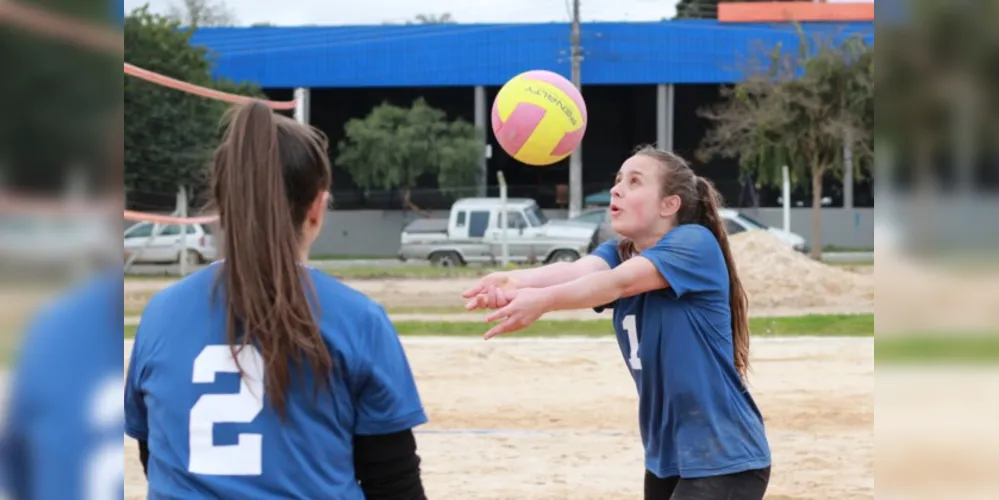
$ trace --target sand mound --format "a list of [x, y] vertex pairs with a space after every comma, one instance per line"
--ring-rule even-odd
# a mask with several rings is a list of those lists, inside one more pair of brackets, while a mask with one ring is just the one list
[[914, 332], [939, 333], [982, 333], [995, 331], [999, 326], [999, 274], [993, 260], [979, 266], [964, 268], [932, 260], [914, 258], [891, 250], [878, 250], [875, 257], [881, 260], [876, 272], [878, 293], [881, 297], [877, 307], [878, 320], [875, 331], [878, 335]]
[[751, 308], [794, 308], [839, 307], [860, 311], [874, 311], [874, 277], [852, 272], [812, 260], [808, 256], [795, 251], [766, 231], [749, 231], [732, 236], [730, 242], [740, 276], [749, 297]]

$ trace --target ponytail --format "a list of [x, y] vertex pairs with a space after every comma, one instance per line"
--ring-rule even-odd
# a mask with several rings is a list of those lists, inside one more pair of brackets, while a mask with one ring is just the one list
[[[279, 138], [290, 132], [280, 120], [288, 120], [275, 114], [259, 101], [233, 107], [228, 115], [229, 125], [224, 141], [216, 153], [213, 169], [213, 193], [222, 231], [222, 253], [225, 259], [220, 269], [219, 284], [224, 285], [227, 339], [238, 365], [238, 351], [247, 345], [253, 345], [259, 350], [264, 361], [266, 394], [282, 418], [285, 412], [286, 394], [291, 379], [290, 364], [303, 368], [303, 356], [316, 374], [317, 390], [325, 383], [332, 366], [331, 356], [320, 334], [310, 303], [314, 294], [307, 276], [298, 262], [302, 249], [301, 220], [294, 220], [296, 212], [305, 213], [289, 197]], [[328, 189], [329, 167], [325, 164], [326, 180]], [[295, 141], [285, 141], [288, 147], [296, 146]]]
[[620, 261], [623, 262], [638, 254], [635, 242], [629, 238], [621, 237], [619, 240], [617, 248]]
[[696, 181], [698, 206], [696, 211], [699, 215], [698, 223], [709, 229], [716, 238], [722, 250], [728, 271], [730, 284], [730, 307], [731, 311], [735, 367], [744, 381], [750, 368], [749, 353], [750, 332], [749, 327], [749, 313], [748, 297], [740, 280], [730, 246], [724, 223], [719, 211], [721, 204], [721, 196], [711, 181], [698, 175]]

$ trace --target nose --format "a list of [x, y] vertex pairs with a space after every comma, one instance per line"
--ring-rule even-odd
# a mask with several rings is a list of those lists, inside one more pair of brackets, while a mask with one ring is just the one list
[[613, 187], [611, 188], [610, 193], [612, 198], [620, 198], [622, 195], [620, 188], [621, 184], [619, 183], [615, 183]]

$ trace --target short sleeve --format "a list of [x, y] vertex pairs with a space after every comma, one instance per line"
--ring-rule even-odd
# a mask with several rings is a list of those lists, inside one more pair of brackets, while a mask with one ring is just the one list
[[669, 292], [679, 298], [690, 293], [718, 292], [727, 290], [728, 273], [723, 254], [716, 238], [707, 228], [699, 225], [683, 225], [671, 230], [653, 247], [644, 251], [639, 255], [652, 262], [670, 286]]
[[141, 333], [137, 331], [130, 358], [125, 383], [124, 404], [126, 428], [125, 433], [129, 436], [139, 441], [148, 441], [148, 433], [147, 410], [142, 390], [142, 382], [141, 377], [142, 371], [141, 352]]
[[599, 257], [605, 261], [612, 270], [622, 263], [621, 262], [618, 250], [618, 239], [614, 239], [605, 242], [598, 246], [591, 254], [592, 255]]
[[25, 432], [22, 427], [26, 403], [25, 399], [31, 392], [24, 386], [25, 375], [20, 367], [24, 366], [20, 362], [18, 368], [12, 376], [10, 392], [3, 416], [0, 420], [0, 499], [24, 498], [26, 494], [26, 481], [29, 476], [25, 442]]
[[0, 499], [24, 498], [26, 489], [24, 482], [29, 475], [27, 469], [27, 460], [25, 447], [23, 441], [23, 436], [17, 433], [16, 428], [8, 422], [3, 424], [3, 428], [0, 432]]
[[[604, 260], [612, 270], [621, 264], [620, 256], [618, 250], [619, 239], [614, 239], [605, 242], [598, 246], [591, 254]], [[593, 308], [594, 312], [601, 313], [606, 309], [614, 309], [615, 302]]]
[[397, 333], [384, 310], [378, 305], [377, 312], [369, 323], [370, 332], [365, 332], [368, 341], [362, 346], [364, 351], [357, 354], [363, 359], [357, 396], [355, 435], [376, 435], [400, 432], [425, 423], [427, 419], [406, 354]]

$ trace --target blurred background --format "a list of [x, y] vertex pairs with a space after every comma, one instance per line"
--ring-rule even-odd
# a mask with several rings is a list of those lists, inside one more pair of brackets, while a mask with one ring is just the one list
[[[720, 189], [729, 208], [723, 213], [752, 309], [757, 372], [754, 389], [768, 422], [775, 455], [773, 498], [874, 498], [874, 475], [883, 494], [918, 498], [993, 498], [997, 485], [987, 465], [996, 463], [999, 440], [990, 423], [999, 406], [999, 222], [999, 110], [996, 89], [999, 3], [927, 0], [736, 2], [714, 0], [368, 1], [349, 5], [321, 0], [125, 0], [20, 0], [0, 2], [0, 61], [7, 70], [0, 79], [0, 386], [3, 432], [0, 437], [0, 487], [16, 498], [77, 498], [84, 484], [44, 480], [76, 474], [71, 463], [37, 452], [33, 470], [11, 469], [35, 428], [25, 422], [22, 409], [84, 393], [93, 397], [59, 410], [62, 418], [87, 424], [70, 444], [82, 462], [123, 463], [95, 475], [114, 497], [145, 498], [132, 442], [116, 448], [117, 416], [91, 422], [85, 404], [111, 405], [119, 371], [117, 313], [123, 313], [124, 358], [150, 295], [220, 256], [213, 215], [206, 211], [206, 165], [219, 138], [219, 120], [231, 101], [253, 96], [327, 134], [334, 171], [328, 220], [310, 262], [382, 301], [403, 337], [480, 335], [481, 320], [462, 314], [458, 293], [475, 278], [500, 267], [575, 260], [614, 236], [605, 216], [614, 173], [637, 144], [653, 144], [682, 154]], [[543, 169], [517, 163], [498, 147], [489, 124], [491, 103], [501, 85], [518, 73], [536, 68], [558, 72], [581, 88], [589, 111], [587, 134], [574, 157]], [[504, 473], [514, 478], [498, 497], [634, 498], [627, 461], [606, 457], [606, 440], [570, 410], [593, 402], [584, 399], [544, 409], [556, 433], [570, 430], [592, 452], [528, 448], [513, 437], [482, 438], [478, 449], [506, 442], [508, 452], [546, 464]], [[608, 336], [608, 318], [588, 314], [550, 317], [526, 336]], [[524, 388], [510, 402], [466, 400], [467, 412], [509, 416], [496, 427], [537, 426], [534, 416], [515, 414], [516, 400], [544, 404]], [[430, 476], [437, 497], [462, 494], [459, 472], [482, 473], [470, 457]], [[463, 449], [469, 442], [428, 432], [420, 440], [439, 451]], [[447, 405], [465, 380], [427, 391], [428, 407]], [[582, 377], [578, 356], [544, 379]], [[418, 378], [435, 379], [441, 359], [414, 362]], [[431, 432], [465, 433], [461, 424], [444, 417]], [[573, 474], [598, 481], [587, 494], [571, 488]], [[511, 387], [535, 365], [508, 366]], [[556, 363], [557, 347], [536, 347], [547, 363]], [[567, 455], [602, 467], [561, 465]], [[619, 407], [630, 408], [632, 394], [614, 394]], [[506, 227], [497, 222], [504, 195], [507, 199]], [[44, 430], [69, 427], [37, 418]], [[619, 432], [632, 442], [626, 413]], [[118, 58], [126, 64], [124, 80], [116, 80]], [[437, 148], [422, 147], [430, 129]], [[122, 232], [124, 261], [115, 245]]]

